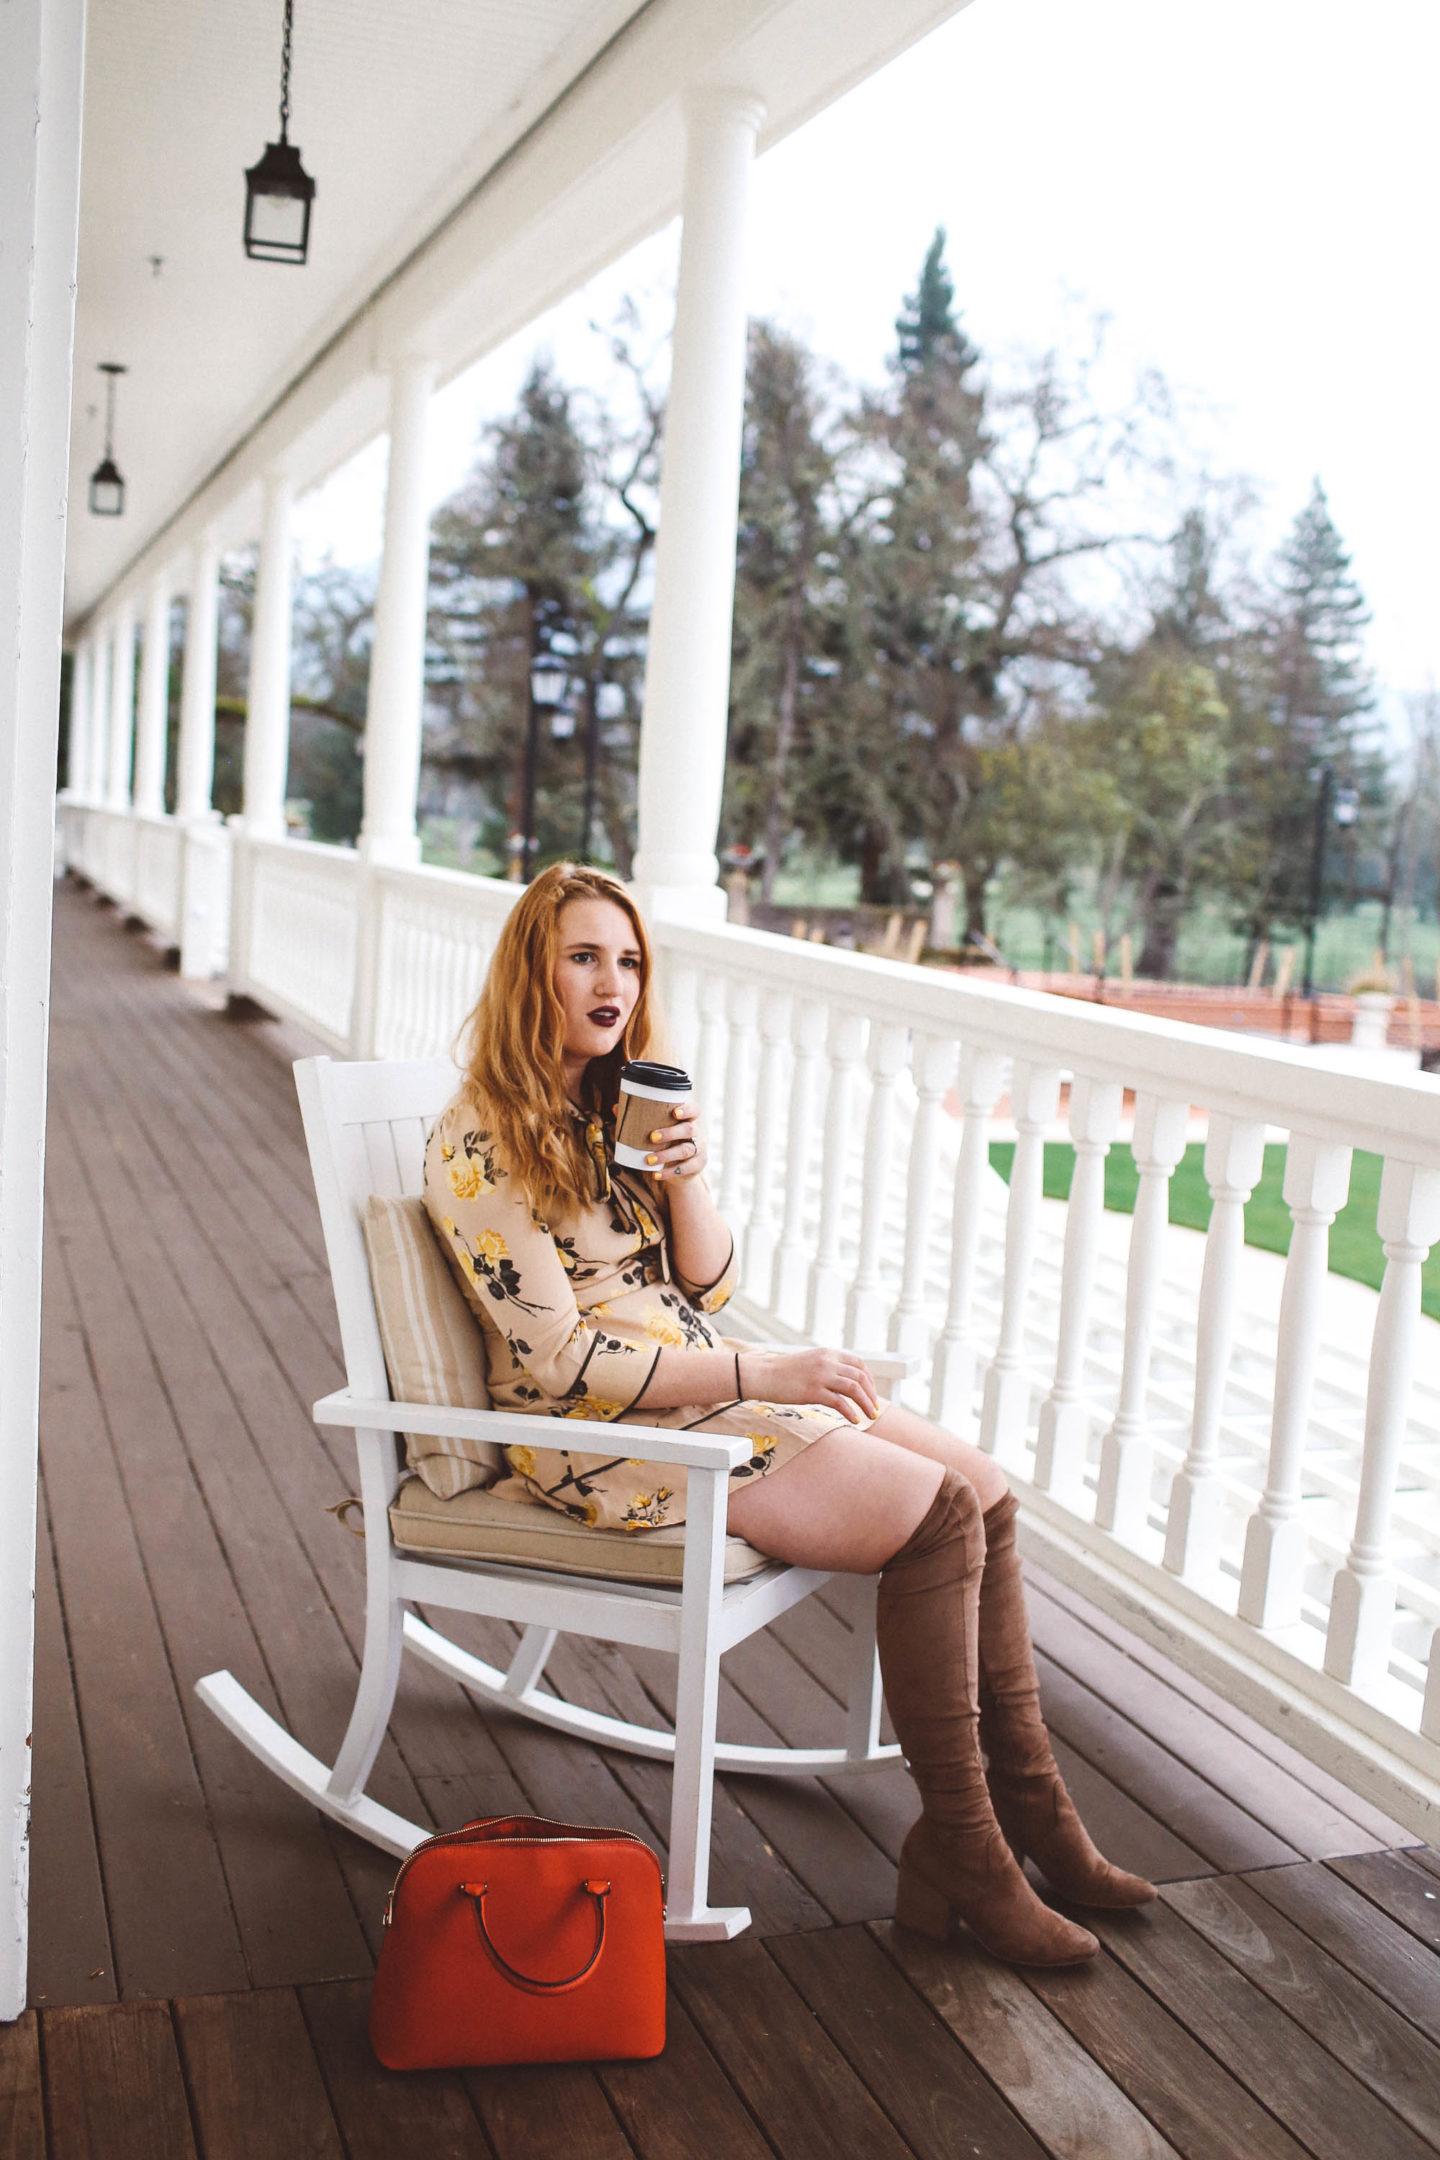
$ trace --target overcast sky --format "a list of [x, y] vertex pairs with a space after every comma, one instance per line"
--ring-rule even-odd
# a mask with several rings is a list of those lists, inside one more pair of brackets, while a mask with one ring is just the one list
[[[1393, 692], [1440, 679], [1440, 567], [1433, 535], [1440, 498], [1440, 428], [1436, 425], [1437, 85], [1440, 81], [1440, 9], [1434, 0], [1208, 0], [976, 0], [926, 41], [761, 159], [754, 178], [750, 307], [789, 324], [851, 376], [878, 380], [893, 342], [893, 319], [937, 223], [948, 229], [948, 259], [968, 332], [988, 356], [1086, 341], [1094, 314], [1107, 315], [1110, 385], [1154, 364], [1182, 396], [1196, 459], [1253, 476], [1262, 494], [1253, 536], [1264, 545], [1281, 535], [1319, 475], [1373, 611], [1371, 662]], [[568, 380], [604, 382], [603, 355], [585, 326], [630, 288], [650, 295], [657, 337], [667, 317], [678, 239], [672, 227], [461, 379], [437, 399], [432, 472], [437, 499], [461, 477], [483, 419], [507, 406], [536, 343], [547, 343]], [[377, 445], [302, 506], [305, 556], [377, 549], [383, 458]]]

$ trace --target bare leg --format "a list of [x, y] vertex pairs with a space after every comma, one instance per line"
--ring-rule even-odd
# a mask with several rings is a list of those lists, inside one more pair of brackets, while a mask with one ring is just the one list
[[898, 1404], [885, 1404], [867, 1430], [897, 1446], [959, 1471], [975, 1489], [983, 1510], [989, 1510], [1009, 1490], [1004, 1472], [994, 1457], [916, 1413]]
[[939, 1464], [859, 1428], [830, 1432], [762, 1480], [729, 1487], [728, 1528], [769, 1555], [797, 1565], [874, 1574], [907, 1542], [934, 1502], [944, 1472]]

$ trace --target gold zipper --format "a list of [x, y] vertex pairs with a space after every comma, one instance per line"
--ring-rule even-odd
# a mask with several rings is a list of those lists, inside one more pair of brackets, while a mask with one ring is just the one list
[[[452, 1843], [486, 1843], [509, 1846], [524, 1845], [552, 1845], [571, 1841], [557, 1837], [509, 1836], [485, 1839], [482, 1828], [437, 1833], [419, 1842], [404, 1859], [388, 1893], [382, 1917], [382, 1928], [392, 1924], [395, 1900], [405, 1872], [424, 1850]], [[607, 1837], [635, 1843], [647, 1851], [652, 1850], [638, 1834], [609, 1826], [575, 1825], [541, 1817], [527, 1818], [557, 1830], [573, 1832], [578, 1840], [597, 1837]], [[667, 1887], [666, 1874], [661, 1869], [662, 1906]]]

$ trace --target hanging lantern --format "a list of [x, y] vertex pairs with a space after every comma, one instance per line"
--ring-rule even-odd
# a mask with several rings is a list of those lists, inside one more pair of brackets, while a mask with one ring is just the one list
[[118, 516], [123, 514], [125, 489], [124, 480], [113, 458], [113, 431], [115, 378], [128, 370], [118, 363], [98, 363], [99, 370], [107, 375], [107, 407], [105, 455], [90, 477], [89, 486], [89, 507], [92, 514], [99, 516]]
[[246, 203], [244, 227], [245, 255], [256, 260], [303, 264], [307, 257], [311, 209], [317, 186], [304, 168], [298, 148], [288, 141], [289, 97], [293, 0], [285, 0], [283, 30], [279, 141], [268, 143], [261, 158], [246, 170]]

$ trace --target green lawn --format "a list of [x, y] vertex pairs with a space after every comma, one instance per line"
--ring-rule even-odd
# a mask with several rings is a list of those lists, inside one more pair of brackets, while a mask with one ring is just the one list
[[[1378, 1155], [1356, 1150], [1349, 1198], [1330, 1234], [1330, 1270], [1378, 1289], [1385, 1261], [1375, 1226], [1382, 1160]], [[1246, 1243], [1281, 1254], [1288, 1252], [1291, 1223], [1281, 1192], [1285, 1155], [1283, 1144], [1266, 1146], [1263, 1175], [1245, 1211]], [[1170, 1183], [1169, 1219], [1176, 1224], [1202, 1230], [1208, 1227], [1211, 1203], [1203, 1171], [1203, 1144], [1188, 1145]], [[1105, 1207], [1123, 1213], [1132, 1213], [1139, 1179], [1129, 1146], [1117, 1144], [1108, 1154], [1105, 1172]], [[1067, 1199], [1074, 1167], [1074, 1150], [1066, 1143], [1046, 1143], [1044, 1151], [1044, 1189], [1047, 1197]], [[1437, 1246], [1422, 1268], [1422, 1306], [1425, 1313], [1440, 1320], [1440, 1250]], [[990, 1149], [991, 1162], [1008, 1183], [1014, 1154], [1014, 1142], [995, 1142]]]

